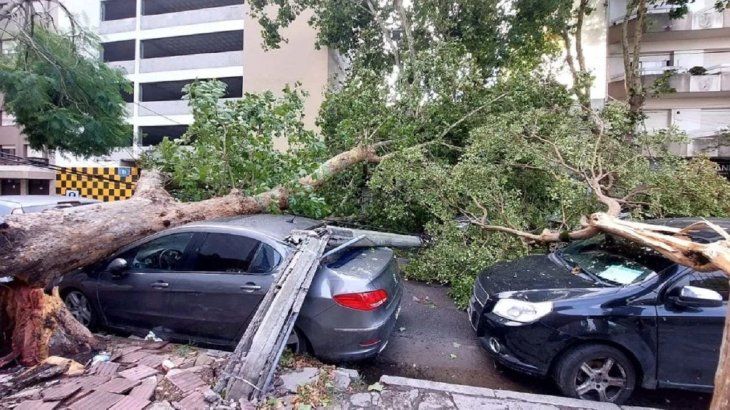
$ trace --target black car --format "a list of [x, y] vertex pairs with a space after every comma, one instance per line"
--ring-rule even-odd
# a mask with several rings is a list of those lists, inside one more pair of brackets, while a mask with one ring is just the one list
[[[655, 252], [604, 234], [572, 244], [548, 255], [532, 255], [512, 262], [496, 264], [482, 272], [477, 279], [468, 310], [471, 323], [484, 348], [500, 363], [509, 368], [532, 375], [552, 377], [566, 396], [619, 403], [626, 400], [638, 385], [648, 389], [677, 388], [711, 392], [720, 349], [729, 289], [727, 276], [722, 272], [698, 272], [671, 262]], [[685, 218], [652, 222], [675, 227], [684, 227], [697, 220]], [[700, 231], [692, 234], [694, 240], [709, 242], [717, 240], [714, 232]], [[725, 229], [730, 228], [730, 220], [712, 220]]]

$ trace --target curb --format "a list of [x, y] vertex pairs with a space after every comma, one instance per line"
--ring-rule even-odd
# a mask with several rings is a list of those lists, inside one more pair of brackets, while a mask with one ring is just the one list
[[382, 375], [379, 383], [389, 386], [413, 389], [429, 390], [461, 395], [474, 396], [509, 401], [520, 402], [525, 404], [558, 406], [562, 408], [569, 409], [612, 410], [646, 410], [651, 409], [646, 407], [620, 406], [615, 404], [576, 399], [557, 396], [536, 394], [469, 386], [394, 376]]

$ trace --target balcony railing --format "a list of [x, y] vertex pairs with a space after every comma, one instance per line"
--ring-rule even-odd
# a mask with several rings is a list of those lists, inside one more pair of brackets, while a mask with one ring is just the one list
[[[686, 68], [675, 67], [671, 66], [663, 67], [659, 69], [655, 68], [643, 69], [641, 73], [643, 85], [649, 87], [667, 71], [674, 71], [669, 79], [669, 86], [677, 93], [693, 93], [716, 92], [723, 92], [730, 91], [730, 64], [709, 67], [704, 75], [691, 75]], [[610, 83], [622, 82], [625, 77], [623, 72], [610, 76]]]

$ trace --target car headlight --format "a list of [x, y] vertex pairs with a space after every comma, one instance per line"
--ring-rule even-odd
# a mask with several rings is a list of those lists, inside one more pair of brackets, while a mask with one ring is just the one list
[[500, 299], [495, 305], [492, 312], [496, 315], [509, 320], [522, 323], [532, 323], [543, 317], [552, 311], [553, 306], [551, 302], [541, 302], [535, 303], [513, 299]]

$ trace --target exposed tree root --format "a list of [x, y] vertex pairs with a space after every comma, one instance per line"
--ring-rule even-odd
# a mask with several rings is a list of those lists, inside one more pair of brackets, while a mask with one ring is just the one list
[[14, 357], [22, 364], [28, 366], [36, 365], [48, 357], [53, 355], [70, 356], [91, 351], [99, 345], [90, 331], [74, 319], [61, 300], [57, 295], [47, 295], [42, 288], [33, 287], [20, 283], [14, 283], [10, 286], [4, 287], [0, 290], [0, 304], [3, 308], [2, 313], [3, 332], [2, 340], [9, 343], [12, 350], [6, 357], [9, 363]]

